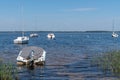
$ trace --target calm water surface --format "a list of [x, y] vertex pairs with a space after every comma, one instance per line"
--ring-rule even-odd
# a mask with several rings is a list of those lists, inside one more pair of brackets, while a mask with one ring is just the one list
[[[105, 74], [102, 70], [98, 69], [96, 65], [91, 65], [91, 60], [97, 55], [102, 54], [114, 50], [120, 50], [120, 37], [116, 38], [112, 38], [111, 36], [111, 32], [54, 32], [56, 36], [57, 37], [53, 40], [49, 40], [46, 36], [49, 32], [35, 32], [39, 34], [39, 37], [31, 38], [30, 39], [29, 44], [23, 45], [21, 45], [13, 44], [13, 40], [18, 36], [21, 36], [21, 32], [0, 32], [0, 57], [4, 59], [6, 63], [7, 62], [11, 62], [17, 67], [18, 71], [19, 79], [22, 80], [114, 80], [116, 79], [110, 72], [106, 73]], [[46, 62], [45, 66], [36, 66], [32, 69], [27, 68], [26, 66], [20, 67], [16, 66], [16, 58], [20, 50], [27, 46], [36, 46], [41, 47], [46, 50], [47, 53], [46, 58]], [[26, 32], [25, 34], [28, 36], [33, 32]]]

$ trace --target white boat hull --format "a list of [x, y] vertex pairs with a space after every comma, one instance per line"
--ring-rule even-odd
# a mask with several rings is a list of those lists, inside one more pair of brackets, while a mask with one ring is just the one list
[[[46, 52], [42, 53], [44, 54], [39, 58], [40, 59], [34, 60], [34, 64], [42, 65], [46, 64], [45, 63]], [[29, 60], [22, 58], [24, 57], [18, 56], [17, 59], [17, 64], [20, 65], [18, 64], [23, 65], [28, 64], [33, 60]]]
[[16, 37], [18, 38], [14, 40], [14, 43], [17, 44], [27, 44], [29, 42], [29, 38], [25, 36], [21, 37]]
[[17, 40], [14, 40], [14, 43], [17, 44], [28, 44], [28, 40], [21, 41]]

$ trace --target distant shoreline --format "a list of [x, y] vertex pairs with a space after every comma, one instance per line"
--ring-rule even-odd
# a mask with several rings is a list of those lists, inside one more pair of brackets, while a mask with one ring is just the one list
[[[69, 32], [67, 33], [72, 32], [113, 32], [111, 31], [99, 31], [95, 30], [97, 31], [23, 31], [26, 32]], [[23, 32], [21, 31], [0, 31], [1, 32]], [[120, 32], [120, 31], [116, 31], [116, 32]]]

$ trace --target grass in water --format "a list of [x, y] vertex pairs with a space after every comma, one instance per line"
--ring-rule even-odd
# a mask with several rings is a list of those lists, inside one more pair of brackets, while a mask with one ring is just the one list
[[0, 80], [18, 80], [17, 77], [17, 70], [12, 64], [8, 63], [3, 63], [2, 59], [1, 61], [0, 59]]
[[105, 72], [105, 70], [109, 70], [115, 75], [120, 76], [120, 51], [111, 51], [113, 52], [109, 52], [98, 57], [93, 61], [96, 63], [97, 63], [97, 65], [101, 67]]

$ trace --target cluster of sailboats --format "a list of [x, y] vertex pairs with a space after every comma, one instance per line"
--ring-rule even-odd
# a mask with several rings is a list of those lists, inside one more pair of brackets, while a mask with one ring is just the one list
[[[28, 46], [30, 47], [26, 47], [21, 50], [18, 55], [17, 60], [17, 64], [20, 65], [28, 64], [29, 65], [40, 64], [44, 65], [45, 63], [46, 52], [43, 48], [34, 46]], [[24, 35], [24, 32], [22, 32], [22, 36], [20, 36], [13, 40], [14, 43], [17, 44], [28, 44], [29, 40], [29, 37]], [[48, 39], [54, 39], [55, 37], [54, 33], [49, 33], [47, 36]], [[30, 33], [30, 37], [36, 37], [40, 36], [36, 33], [32, 33], [31, 35]], [[21, 9], [22, 11], [22, 17], [23, 15], [23, 5]]]
[[[31, 65], [36, 64], [40, 64], [44, 65], [45, 63], [46, 51], [42, 48], [34, 46], [28, 46], [30, 47], [26, 47], [21, 50], [18, 55], [17, 60], [17, 64], [19, 65], [28, 64], [30, 65], [33, 64]], [[24, 35], [24, 32], [22, 32], [22, 36], [20, 36], [13, 40], [14, 43], [17, 44], [28, 44], [29, 40], [29, 37]], [[54, 39], [55, 38], [55, 34], [53, 33], [49, 33], [47, 36], [48, 39]], [[114, 30], [114, 25], [113, 23], [113, 28], [112, 37], [117, 38], [119, 36]], [[36, 37], [40, 36], [36, 33], [32, 33], [31, 35], [30, 33], [30, 37]]]
[[[24, 35], [24, 32], [22, 32], [22, 36], [20, 36], [13, 40], [14, 43], [17, 44], [27, 44], [29, 41], [29, 37]], [[53, 33], [49, 33], [47, 36], [48, 39], [54, 39], [55, 38], [55, 34]], [[38, 37], [38, 34], [36, 33], [32, 33], [34, 34], [30, 34], [30, 37]]]
[[[17, 64], [20, 65], [26, 65], [24, 64], [30, 65], [39, 64], [40, 65], [44, 65], [45, 63], [46, 52], [43, 48], [34, 46], [28, 46], [30, 47], [26, 47], [21, 50], [18, 55], [17, 60]], [[17, 44], [28, 44], [29, 40], [29, 37], [24, 35], [24, 33], [23, 31], [22, 36], [20, 36], [13, 40], [14, 43]], [[47, 36], [48, 39], [54, 39], [55, 37], [54, 33], [49, 33]], [[38, 37], [38, 34], [36, 33], [32, 33], [34, 34], [30, 34], [30, 37]]]

